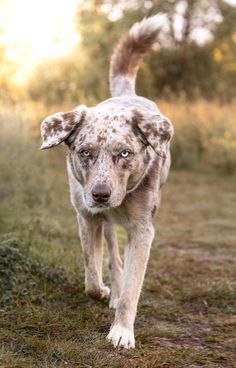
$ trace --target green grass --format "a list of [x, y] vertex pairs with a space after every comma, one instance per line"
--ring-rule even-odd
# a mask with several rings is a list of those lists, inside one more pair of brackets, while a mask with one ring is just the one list
[[[139, 306], [135, 327], [136, 335], [136, 349], [131, 351], [115, 350], [105, 338], [115, 313], [110, 311], [106, 302], [95, 302], [84, 295], [84, 274], [81, 250], [77, 234], [76, 216], [70, 204], [65, 164], [66, 149], [61, 147], [43, 152], [38, 150], [39, 142], [32, 139], [21, 121], [16, 121], [14, 131], [3, 118], [0, 145], [0, 162], [1, 172], [0, 195], [0, 326], [0, 367], [14, 368], [83, 367], [109, 368], [122, 367], [163, 368], [194, 367], [234, 367], [236, 359], [236, 277], [235, 269], [236, 251], [236, 232], [235, 223], [236, 205], [236, 176], [222, 176], [212, 173], [172, 171], [163, 193], [161, 210], [156, 223], [156, 238], [154, 242]], [[119, 228], [120, 247], [124, 249], [125, 235]], [[105, 251], [105, 279], [108, 283], [107, 256]]]

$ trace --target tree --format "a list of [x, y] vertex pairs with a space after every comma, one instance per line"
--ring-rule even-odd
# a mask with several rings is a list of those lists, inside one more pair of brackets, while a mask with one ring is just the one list
[[141, 65], [137, 81], [137, 93], [153, 98], [183, 95], [191, 99], [200, 97], [209, 98], [219, 97], [226, 100], [236, 97], [236, 57], [236, 8], [220, 0], [129, 0], [84, 0], [78, 7], [77, 19], [78, 31], [81, 37], [81, 44], [71, 57], [60, 61], [54, 67], [42, 66], [38, 72], [39, 82], [31, 84], [31, 96], [38, 99], [42, 94], [48, 103], [62, 102], [69, 99], [78, 103], [85, 102], [92, 104], [109, 97], [108, 80], [109, 63], [113, 48], [120, 37], [124, 35], [132, 24], [145, 16], [149, 16], [161, 12], [167, 14], [167, 21], [160, 33], [155, 52], [149, 54]]

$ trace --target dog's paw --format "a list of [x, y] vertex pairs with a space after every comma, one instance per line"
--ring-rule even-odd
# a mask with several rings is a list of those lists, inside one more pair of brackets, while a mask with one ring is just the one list
[[121, 292], [121, 283], [120, 279], [117, 279], [116, 281], [112, 283], [111, 294], [109, 304], [109, 308], [111, 308], [116, 309], [118, 304]]
[[118, 308], [117, 307], [117, 305], [119, 301], [119, 297], [116, 297], [111, 295], [111, 297], [109, 303], [109, 308], [114, 309]]
[[108, 299], [110, 295], [110, 288], [104, 285], [101, 289], [102, 298], [100, 299], [104, 299], [104, 298]]
[[114, 347], [122, 347], [127, 349], [134, 348], [135, 346], [135, 340], [133, 331], [121, 326], [122, 325], [117, 324], [112, 327], [107, 337], [107, 339], [113, 343]]
[[90, 288], [86, 289], [86, 294], [90, 297], [97, 300], [106, 299], [108, 299], [110, 295], [110, 288], [104, 285], [102, 287], [98, 288]]

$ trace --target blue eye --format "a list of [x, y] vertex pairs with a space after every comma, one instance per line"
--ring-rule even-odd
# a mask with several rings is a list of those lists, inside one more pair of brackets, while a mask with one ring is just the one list
[[122, 158], [127, 158], [130, 154], [131, 153], [127, 150], [125, 150], [121, 152], [120, 155]]
[[87, 150], [83, 150], [78, 153], [83, 157], [89, 157], [90, 156], [90, 152]]

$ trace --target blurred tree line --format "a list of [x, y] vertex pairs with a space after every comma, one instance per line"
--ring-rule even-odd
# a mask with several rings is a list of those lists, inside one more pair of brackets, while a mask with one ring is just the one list
[[10, 76], [14, 73], [14, 66], [9, 61], [6, 56], [5, 48], [1, 45], [0, 46], [0, 100], [4, 102], [12, 102], [14, 98], [12, 95], [13, 88], [12, 84], [10, 80]]
[[168, 20], [161, 33], [155, 48], [156, 52], [150, 53], [145, 59], [140, 68], [137, 83], [137, 92], [152, 98], [163, 97], [168, 99], [179, 96], [189, 99], [205, 98], [210, 99], [218, 98], [224, 102], [231, 101], [236, 95], [236, 8], [223, 0], [135, 0], [87, 0], [80, 2], [76, 19], [81, 40], [77, 50], [69, 57], [38, 67], [28, 86], [28, 92], [30, 97], [35, 100], [41, 100], [49, 105], [67, 102], [92, 103], [109, 97], [108, 80], [109, 62], [113, 47], [121, 36], [125, 33], [134, 22], [140, 20], [145, 16], [153, 15], [159, 12], [166, 13]]

